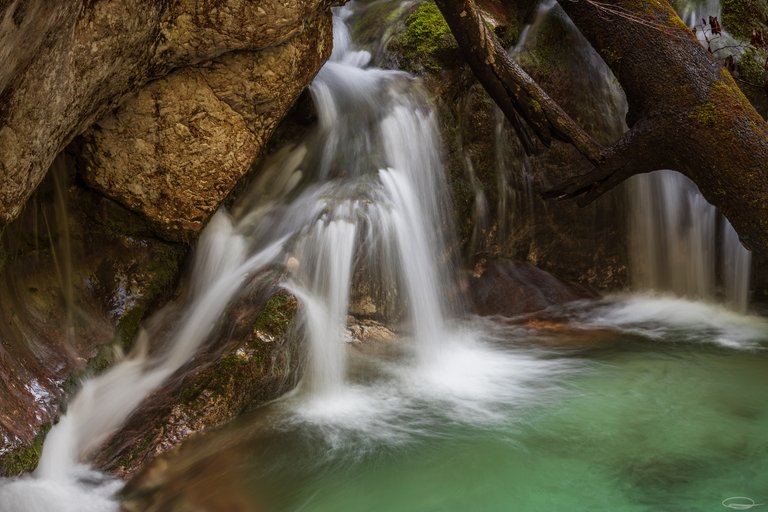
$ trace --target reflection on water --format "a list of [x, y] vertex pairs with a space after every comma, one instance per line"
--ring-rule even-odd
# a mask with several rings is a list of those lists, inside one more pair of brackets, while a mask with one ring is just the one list
[[752, 496], [758, 503], [768, 498], [768, 408], [761, 392], [768, 388], [768, 323], [762, 318], [739, 315], [711, 305], [661, 297], [632, 296], [574, 305], [535, 319], [476, 319], [470, 325], [456, 326], [445, 357], [426, 367], [418, 363], [407, 340], [350, 351], [351, 384], [336, 397], [288, 396], [245, 417], [238, 424], [188, 444], [175, 458], [148, 473], [128, 494], [149, 496], [149, 510], [181, 510], [192, 505], [210, 510], [321, 511], [611, 510], [615, 511], [718, 510], [729, 496]]

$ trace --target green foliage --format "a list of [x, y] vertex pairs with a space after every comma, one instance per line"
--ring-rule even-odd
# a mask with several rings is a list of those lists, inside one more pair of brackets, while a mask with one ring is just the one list
[[441, 55], [447, 50], [456, 49], [458, 46], [448, 26], [433, 0], [428, 0], [420, 5], [406, 20], [406, 30], [400, 37], [399, 42], [403, 50], [404, 65], [412, 69], [420, 67], [428, 71], [439, 71], [443, 67], [440, 62]]

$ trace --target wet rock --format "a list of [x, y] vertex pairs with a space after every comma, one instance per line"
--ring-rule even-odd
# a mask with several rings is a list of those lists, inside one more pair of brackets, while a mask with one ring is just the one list
[[469, 282], [469, 294], [476, 313], [485, 316], [496, 315], [510, 317], [543, 310], [550, 307], [581, 299], [598, 297], [596, 293], [580, 285], [563, 282], [554, 276], [527, 263], [503, 259], [480, 258], [476, 264]]
[[236, 302], [215, 340], [211, 343], [185, 367], [181, 369], [135, 411], [125, 425], [106, 442], [94, 464], [125, 479], [160, 455], [174, 448], [195, 434], [225, 424], [245, 411], [276, 398], [297, 385], [300, 358], [298, 353], [300, 336], [292, 335], [291, 327], [298, 305], [296, 299], [285, 291], [265, 290], [262, 285]]
[[361, 344], [391, 341], [396, 338], [396, 334], [388, 327], [381, 323], [371, 319], [360, 319], [350, 316], [348, 319], [345, 335], [346, 340], [350, 343]]
[[[0, 164], [0, 223], [7, 223], [18, 215], [27, 200], [43, 178], [55, 157], [72, 139], [149, 82], [165, 76], [171, 71], [189, 67], [204, 69], [212, 62], [227, 61], [226, 53], [255, 52], [283, 45], [293, 40], [320, 34], [329, 19], [328, 4], [321, 0], [307, 2], [267, 0], [256, 2], [233, 0], [158, 2], [150, 0], [121, 0], [92, 2], [77, 0], [52, 4], [44, 0], [13, 0], [0, 4]], [[317, 47], [309, 49], [296, 63], [301, 72], [293, 77], [312, 76], [311, 69], [319, 51], [327, 51], [324, 38], [320, 38]], [[291, 102], [289, 90], [279, 86], [273, 90], [274, 98], [284, 96], [276, 103]], [[254, 108], [261, 113], [271, 108], [263, 102]], [[220, 150], [229, 152], [231, 145], [220, 145]], [[233, 99], [222, 95], [223, 104]]]
[[41, 186], [22, 215], [5, 229], [0, 242], [7, 260], [0, 273], [0, 439], [0, 475], [19, 474], [36, 466], [45, 432], [58, 415], [60, 405], [85, 373], [97, 373], [110, 365], [116, 355], [129, 349], [145, 313], [164, 302], [173, 291], [187, 247], [156, 240], [143, 220], [116, 204], [75, 184], [73, 169], [62, 163]]

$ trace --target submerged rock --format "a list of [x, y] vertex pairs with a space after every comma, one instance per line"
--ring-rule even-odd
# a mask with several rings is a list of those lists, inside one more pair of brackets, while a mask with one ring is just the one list
[[567, 283], [544, 271], [530, 264], [511, 260], [482, 258], [476, 263], [472, 276], [469, 281], [469, 293], [476, 313], [485, 316], [496, 315], [510, 317], [542, 310], [554, 306], [581, 299], [599, 297], [596, 293], [580, 285]]

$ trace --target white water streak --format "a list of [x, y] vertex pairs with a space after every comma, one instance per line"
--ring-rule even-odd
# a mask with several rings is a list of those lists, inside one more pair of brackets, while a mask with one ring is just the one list
[[167, 350], [152, 358], [144, 351], [139, 351], [102, 374], [85, 382], [65, 414], [49, 433], [35, 474], [38, 478], [60, 481], [71, 480], [74, 468], [83, 461], [119, 427], [146, 396], [192, 357], [210, 334], [221, 314], [249, 276], [276, 258], [282, 247], [282, 242], [275, 243], [247, 259], [244, 256], [242, 239], [234, 231], [229, 219], [225, 214], [218, 212], [200, 240], [195, 267], [198, 272], [192, 287], [194, 293], [179, 326], [168, 342]]

